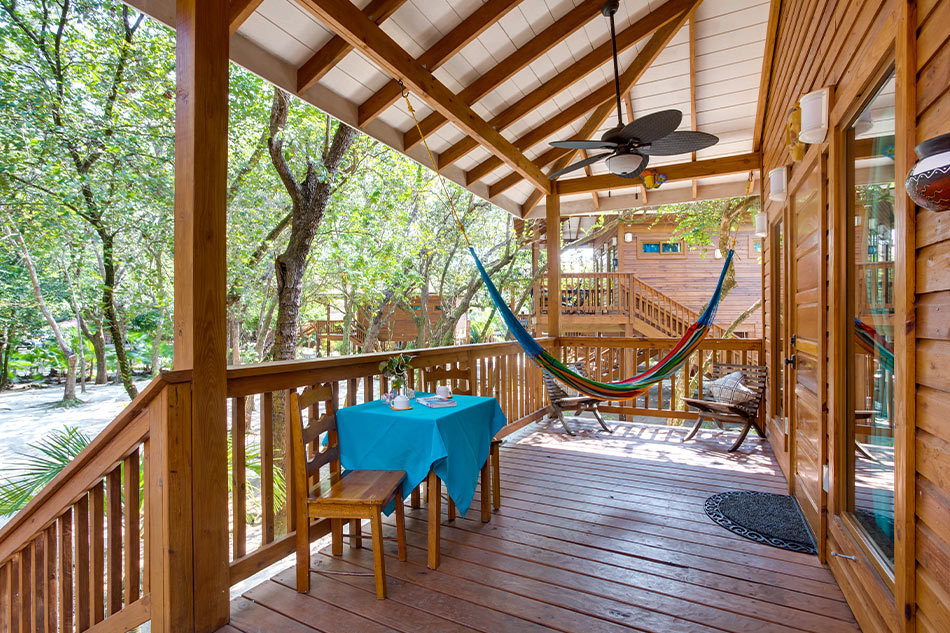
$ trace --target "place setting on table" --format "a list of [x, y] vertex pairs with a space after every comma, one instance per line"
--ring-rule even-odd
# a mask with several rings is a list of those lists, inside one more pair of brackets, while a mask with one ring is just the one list
[[424, 480], [428, 485], [428, 566], [436, 570], [440, 561], [441, 489], [444, 481], [448, 497], [450, 521], [456, 509], [462, 517], [471, 506], [480, 475], [482, 479], [481, 500], [481, 521], [488, 522], [491, 516], [490, 470], [488, 460], [494, 436], [508, 423], [496, 399], [455, 393], [446, 385], [437, 386], [436, 393], [413, 393], [403, 375], [394, 379], [394, 389], [379, 399], [339, 409], [336, 414], [341, 466], [346, 470], [404, 471], [406, 475], [402, 483], [402, 498], [412, 495], [413, 507], [419, 507], [416, 490]]

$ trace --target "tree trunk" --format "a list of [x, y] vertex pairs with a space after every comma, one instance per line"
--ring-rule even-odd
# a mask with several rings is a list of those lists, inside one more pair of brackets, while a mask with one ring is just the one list
[[[299, 331], [299, 315], [307, 257], [331, 196], [335, 177], [356, 136], [355, 130], [340, 122], [329, 147], [324, 148], [321, 170], [310, 157], [306, 157], [306, 174], [303, 181], [298, 181], [283, 151], [283, 136], [290, 105], [290, 95], [275, 87], [269, 126], [268, 149], [274, 166], [292, 201], [290, 232], [286, 249], [275, 259], [275, 274], [278, 298], [273, 353], [274, 360], [290, 360], [295, 358]], [[274, 438], [284, 438], [286, 431], [286, 404], [281, 391], [274, 397], [273, 430]], [[283, 442], [277, 441], [274, 453], [274, 470], [284, 470], [285, 453]], [[286, 503], [275, 515], [275, 523], [278, 533], [285, 533], [287, 524]], [[326, 121], [329, 130], [329, 117]]]
[[76, 355], [68, 345], [58, 324], [48, 307], [45, 301], [33, 261], [25, 241], [15, 228], [10, 228], [7, 233], [19, 247], [22, 259], [28, 270], [33, 290], [34, 296], [43, 315], [54, 334], [58, 346], [66, 360], [67, 368], [63, 404], [68, 405], [73, 404], [76, 400]]
[[4, 326], [0, 340], [0, 365], [3, 365], [0, 368], [0, 391], [5, 390], [9, 385], [9, 374], [8, 374], [10, 350], [9, 329]]
[[96, 359], [96, 371], [95, 384], [100, 385], [108, 384], [108, 372], [104, 336], [101, 327], [95, 332], [93, 337], [88, 337], [92, 343]]
[[102, 289], [102, 305], [105, 322], [112, 338], [117, 360], [117, 378], [121, 382], [130, 398], [134, 398], [139, 394], [133, 382], [131, 364], [126, 352], [122, 329], [119, 322], [115, 299], [115, 280], [114, 243], [113, 236], [107, 232], [101, 226], [96, 228], [103, 245], [103, 265], [105, 272]]

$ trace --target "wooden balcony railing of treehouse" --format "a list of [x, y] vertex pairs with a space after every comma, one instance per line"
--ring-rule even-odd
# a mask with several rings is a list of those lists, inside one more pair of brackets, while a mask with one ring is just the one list
[[[563, 315], [619, 315], [629, 319], [634, 326], [641, 325], [662, 336], [679, 337], [699, 318], [699, 313], [639, 279], [633, 273], [562, 273], [561, 278], [561, 302]], [[536, 314], [548, 314], [547, 278], [539, 280], [536, 290]], [[715, 324], [709, 333], [712, 337], [721, 338], [726, 331]]]
[[[304, 340], [308, 337], [315, 337], [321, 341], [328, 341], [343, 340], [344, 336], [344, 328], [345, 324], [343, 320], [330, 320], [324, 319], [320, 320], [310, 321], [301, 328], [300, 335]], [[354, 320], [351, 324], [349, 338], [357, 347], [361, 347], [364, 343], [366, 339], [366, 332], [364, 326], [359, 322]]]
[[[192, 533], [179, 526], [190, 522], [191, 500], [179, 484], [178, 473], [189, 468], [169, 429], [181, 428], [192, 394], [191, 372], [172, 372], [155, 379], [92, 443], [0, 531], [0, 633], [87, 631], [112, 633], [126, 631], [150, 620], [153, 633], [184, 631], [194, 597], [181, 588], [191, 587], [192, 564], [182, 552]], [[328, 382], [336, 384], [341, 406], [351, 406], [377, 397], [389, 387], [378, 366], [392, 353], [375, 354], [230, 367], [227, 372], [230, 447], [227, 496], [230, 519], [229, 556], [219, 564], [228, 567], [231, 586], [293, 553], [296, 525], [284, 518], [295, 516], [285, 499], [294, 499], [283, 457], [289, 444], [284, 403], [288, 390]], [[413, 350], [412, 384], [421, 385], [421, 371], [429, 367], [465, 368], [475, 394], [496, 397], [510, 422], [499, 435], [505, 435], [543, 416], [549, 408], [539, 370], [513, 342]], [[589, 375], [611, 381], [632, 375], [657, 359], [677, 341], [673, 338], [645, 339], [564, 337], [540, 339], [541, 344], [568, 362], [584, 361]], [[762, 341], [746, 339], [707, 339], [678, 373], [634, 401], [607, 403], [601, 411], [679, 419], [694, 417], [671, 407], [677, 386], [690, 379], [701, 389], [700, 367], [712, 362], [763, 363]], [[311, 540], [329, 533], [327, 520], [308, 525]], [[227, 595], [206, 595], [200, 601], [227, 600]]]

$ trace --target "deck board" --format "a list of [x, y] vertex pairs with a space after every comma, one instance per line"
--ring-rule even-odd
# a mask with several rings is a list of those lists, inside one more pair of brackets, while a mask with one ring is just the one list
[[[466, 517], [442, 524], [442, 565], [436, 572], [426, 568], [426, 511], [406, 508], [409, 561], [398, 562], [392, 540], [385, 543], [389, 598], [382, 602], [375, 599], [372, 578], [362, 575], [372, 570], [372, 549], [345, 550], [343, 557], [333, 557], [325, 550], [314, 556], [311, 593], [296, 594], [293, 570], [284, 570], [233, 602], [231, 627], [245, 633], [265, 631], [489, 633], [557, 631], [583, 633], [640, 631], [644, 633], [846, 633], [860, 630], [829, 571], [815, 558], [753, 543], [713, 524], [704, 514], [703, 501], [711, 494], [733, 488], [785, 493], [786, 483], [765, 441], [750, 439], [738, 453], [725, 453], [730, 438], [705, 430], [696, 442], [681, 443], [683, 428], [620, 424], [612, 436], [586, 425], [574, 439], [545, 424], [502, 449], [502, 507], [489, 524], [481, 524], [474, 509]], [[385, 528], [388, 538], [396, 533], [390, 517]]]

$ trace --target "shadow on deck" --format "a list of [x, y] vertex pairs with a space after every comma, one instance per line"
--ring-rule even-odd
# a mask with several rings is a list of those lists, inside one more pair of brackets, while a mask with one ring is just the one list
[[[221, 631], [268, 632], [535, 632], [551, 630], [582, 633], [636, 631], [655, 633], [708, 632], [821, 632], [858, 631], [851, 612], [829, 571], [813, 556], [789, 552], [748, 541], [713, 524], [704, 513], [703, 502], [710, 494], [734, 488], [784, 493], [787, 485], [766, 441], [751, 437], [736, 454], [725, 453], [731, 439], [706, 430], [695, 441], [682, 445], [683, 428], [620, 423], [613, 435], [595, 431], [589, 420], [576, 420], [582, 429], [574, 439], [543, 422], [504, 447], [502, 454], [502, 508], [487, 525], [478, 520], [476, 503], [466, 517], [442, 524], [442, 564], [438, 572], [426, 569], [426, 511], [406, 508], [409, 561], [401, 564], [395, 557], [395, 542], [386, 540], [389, 599], [374, 598], [371, 551], [347, 549], [336, 559], [326, 550], [313, 554], [312, 591], [306, 595], [295, 593], [292, 568], [249, 590], [232, 603], [232, 624]], [[386, 536], [395, 536], [391, 517]]]

